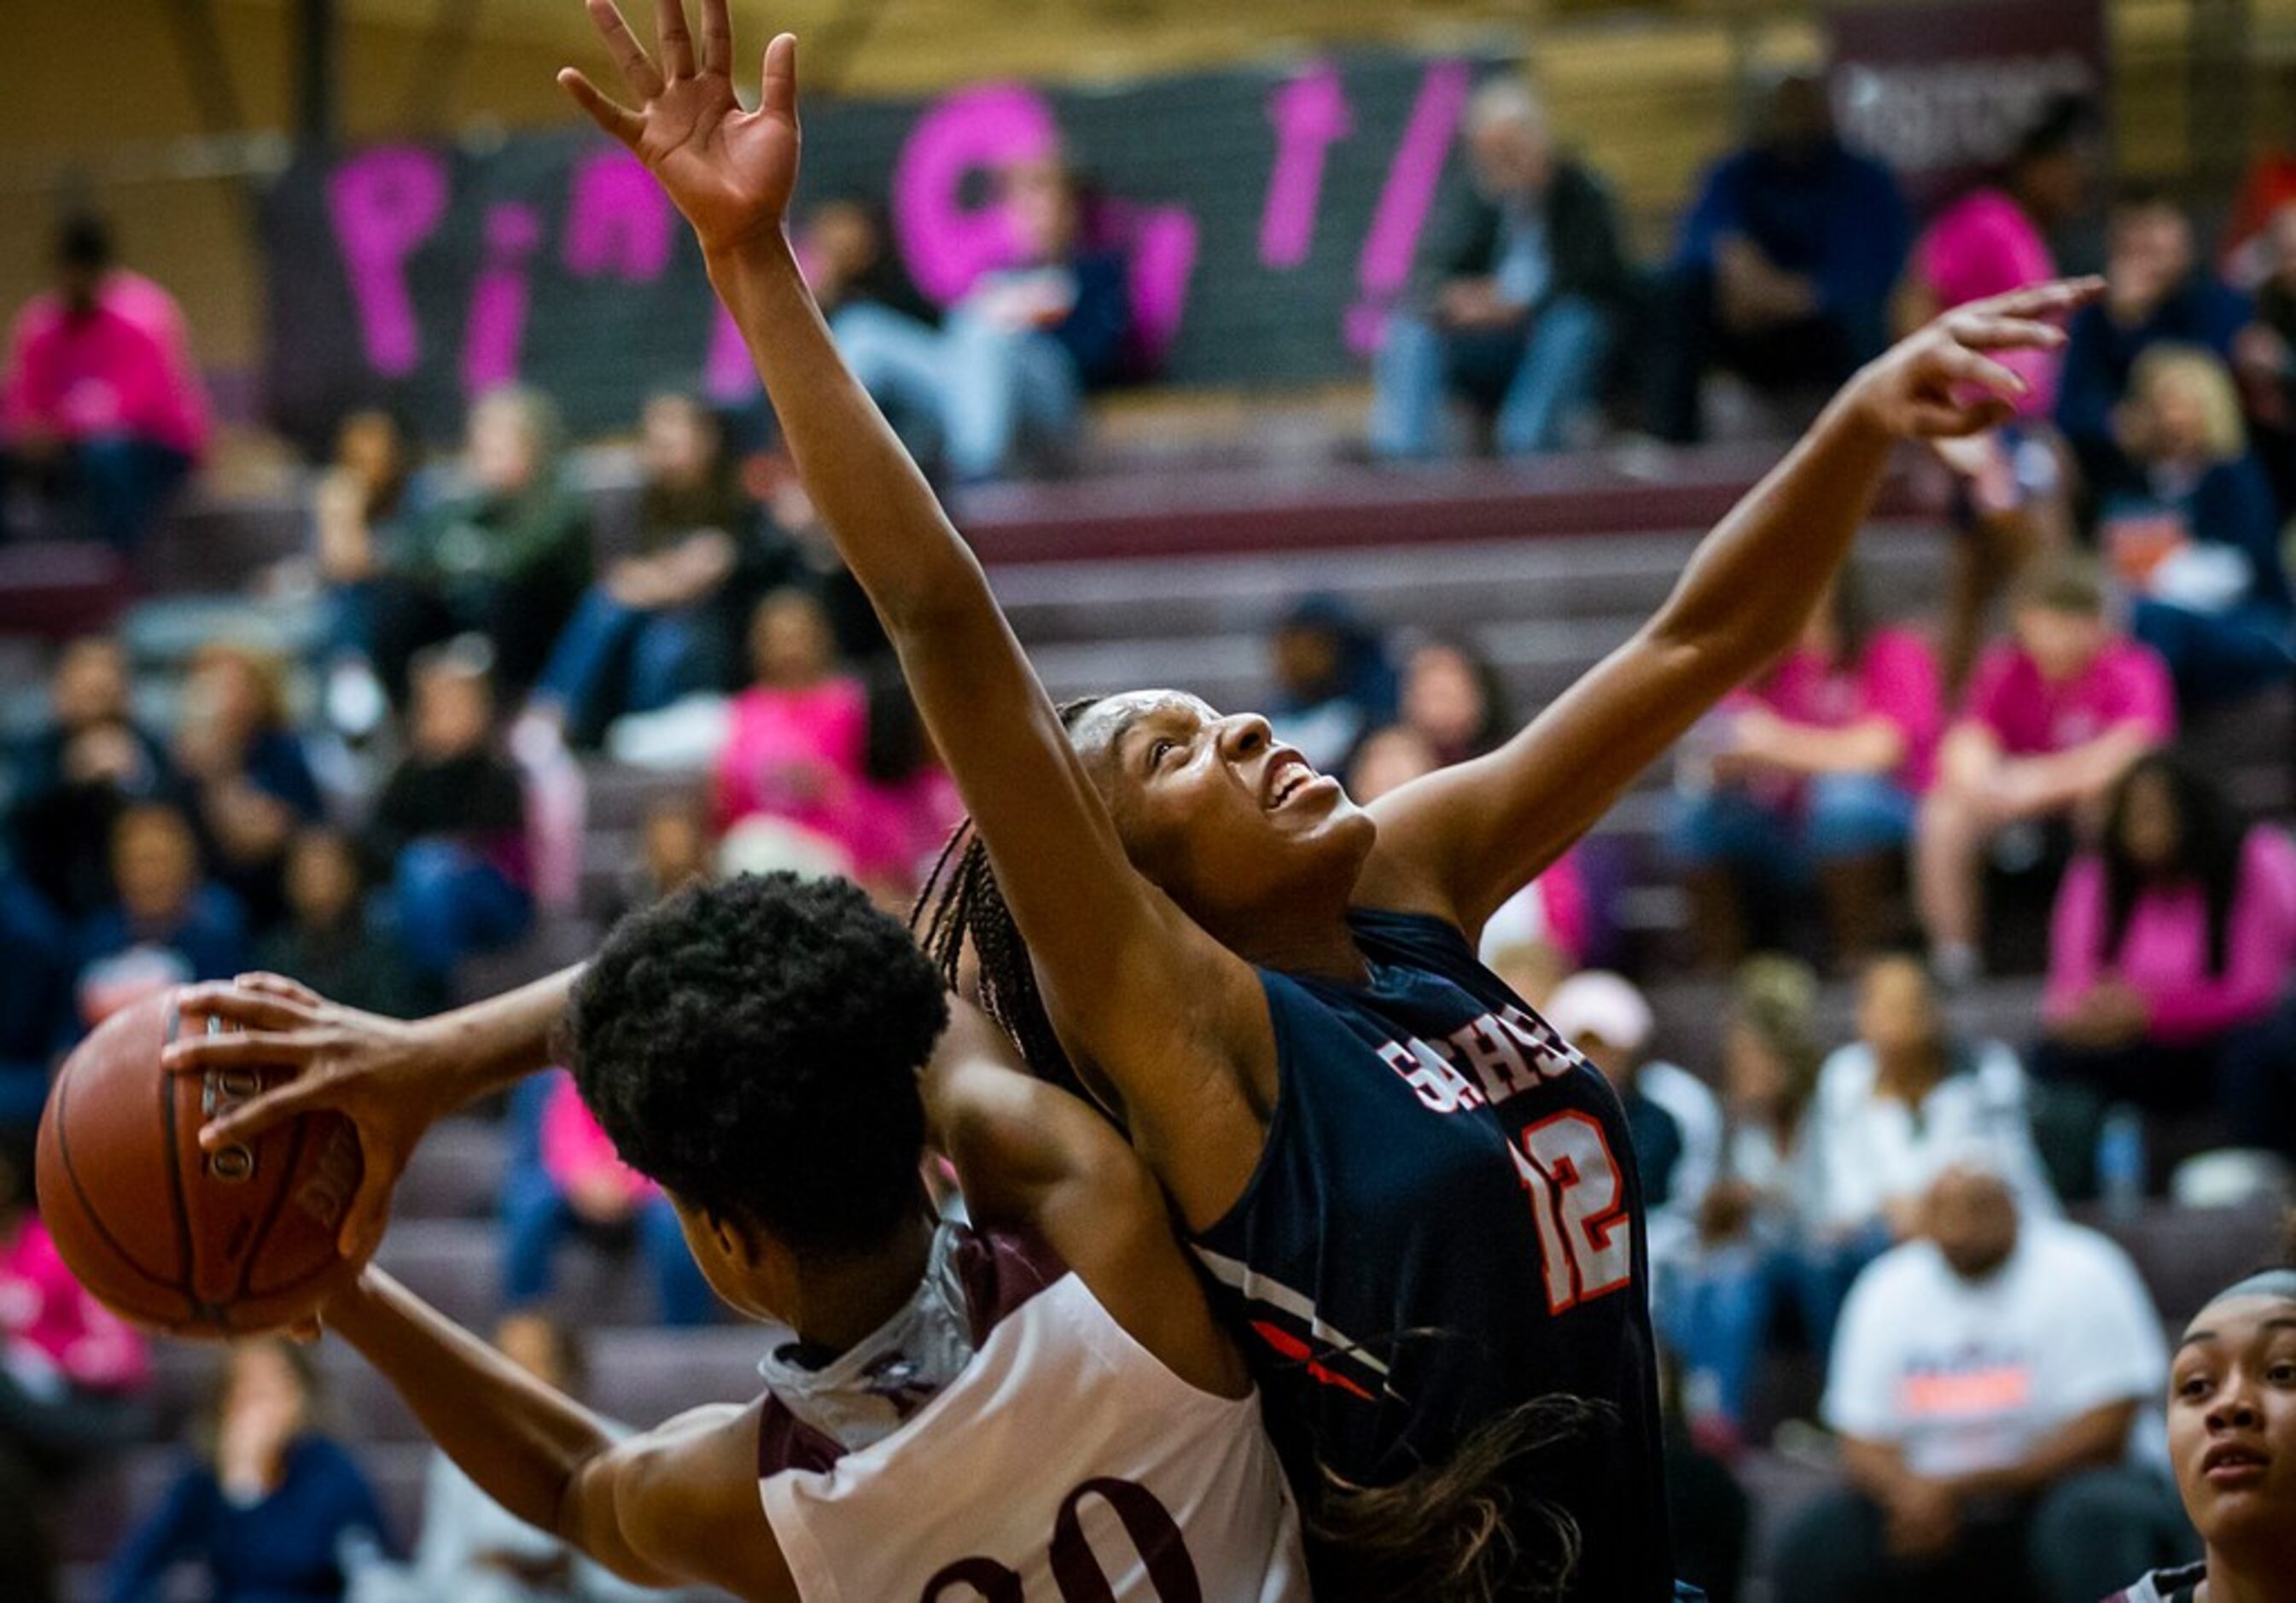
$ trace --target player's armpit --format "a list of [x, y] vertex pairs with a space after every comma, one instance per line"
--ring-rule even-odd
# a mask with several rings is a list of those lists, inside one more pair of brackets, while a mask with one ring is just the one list
[[758, 1488], [758, 1407], [726, 1404], [696, 1409], [648, 1432], [622, 1440], [583, 1466], [569, 1484], [557, 1533], [602, 1566], [634, 1584], [659, 1588], [694, 1584], [715, 1586], [750, 1603], [799, 1603], [799, 1591], [765, 1513]]

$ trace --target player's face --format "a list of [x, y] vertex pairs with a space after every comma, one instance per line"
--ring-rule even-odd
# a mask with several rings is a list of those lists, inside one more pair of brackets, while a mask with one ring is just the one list
[[2196, 1528], [2213, 1549], [2233, 1549], [2285, 1530], [2296, 1518], [2296, 1302], [2267, 1295], [2222, 1301], [2203, 1311], [2189, 1329], [2171, 1370], [2169, 1433], [2172, 1459], [2185, 1508]]
[[1265, 719], [1256, 714], [1220, 715], [1197, 697], [1168, 690], [1113, 695], [1086, 710], [1071, 736], [1108, 807], [1132, 864], [1216, 935], [1234, 933], [1258, 912], [1292, 899], [1351, 889], [1372, 844], [1376, 826], [1352, 803], [1336, 777], [1317, 773], [1296, 750], [1277, 744]]

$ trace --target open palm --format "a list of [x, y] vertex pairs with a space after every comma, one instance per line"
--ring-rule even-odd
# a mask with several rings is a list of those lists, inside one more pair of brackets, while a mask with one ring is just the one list
[[701, 0], [701, 47], [699, 63], [680, 0], [657, 0], [659, 62], [635, 37], [613, 0], [586, 0], [586, 9], [640, 108], [635, 111], [598, 90], [578, 70], [564, 69], [558, 79], [605, 131], [622, 142], [649, 168], [709, 251], [729, 248], [782, 226], [798, 171], [800, 136], [796, 103], [796, 40], [787, 33], [774, 37], [765, 55], [759, 110], [742, 110], [730, 78], [734, 47], [726, 0]]

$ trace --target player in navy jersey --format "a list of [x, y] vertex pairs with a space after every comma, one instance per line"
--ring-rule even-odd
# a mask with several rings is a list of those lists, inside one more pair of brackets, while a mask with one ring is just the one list
[[2221, 1293], [2191, 1321], [2173, 1360], [2169, 1389], [2169, 1437], [2172, 1461], [2185, 1508], [2208, 1548], [2203, 1565], [2149, 1576], [2109, 1603], [2296, 1603], [2296, 1220], [2292, 1220], [2284, 1268], [2250, 1278]]

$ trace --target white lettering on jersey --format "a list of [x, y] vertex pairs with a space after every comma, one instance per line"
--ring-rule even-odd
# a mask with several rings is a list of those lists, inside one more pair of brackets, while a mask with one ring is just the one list
[[[1512, 1006], [1475, 1018], [1444, 1039], [1431, 1042], [1414, 1036], [1381, 1045], [1378, 1054], [1431, 1111], [1447, 1114], [1497, 1104], [1585, 1065], [1585, 1060], [1549, 1026], [1521, 1008]], [[1471, 1082], [1457, 1066], [1462, 1061], [1475, 1078]]]

